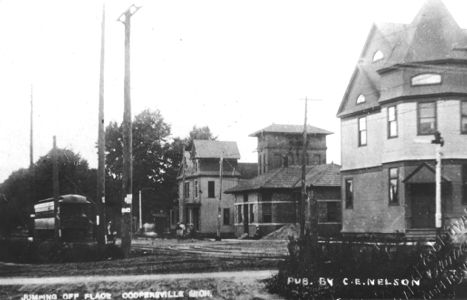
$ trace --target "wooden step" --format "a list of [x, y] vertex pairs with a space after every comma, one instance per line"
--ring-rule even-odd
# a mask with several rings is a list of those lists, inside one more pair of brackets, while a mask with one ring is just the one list
[[407, 239], [414, 240], [435, 240], [437, 233], [436, 229], [432, 228], [422, 228], [418, 229], [408, 229], [406, 232], [405, 236]]

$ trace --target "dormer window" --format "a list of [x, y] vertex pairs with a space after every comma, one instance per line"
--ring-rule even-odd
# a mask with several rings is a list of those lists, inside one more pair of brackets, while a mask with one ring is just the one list
[[411, 78], [411, 85], [413, 86], [432, 85], [437, 84], [441, 84], [442, 78], [440, 74], [432, 73], [423, 73], [425, 74], [420, 74], [415, 76]]
[[373, 60], [371, 61], [376, 62], [383, 59], [384, 57], [384, 55], [382, 51], [378, 50], [374, 53], [373, 58]]
[[356, 103], [358, 104], [366, 102], [365, 96], [361, 94], [357, 97]]

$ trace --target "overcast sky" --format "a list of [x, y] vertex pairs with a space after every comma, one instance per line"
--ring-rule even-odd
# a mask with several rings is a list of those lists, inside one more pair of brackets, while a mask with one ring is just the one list
[[[373, 22], [410, 23], [421, 6], [424, 0], [360, 0], [322, 1], [224, 0], [201, 1], [187, 0], [143, 1], [111, 0], [106, 6], [105, 120], [121, 122], [123, 114], [123, 50], [124, 26], [116, 19], [132, 3], [143, 6], [132, 19], [132, 107], [134, 115], [147, 108], [160, 110], [166, 122], [171, 125], [173, 136], [185, 137], [193, 126], [209, 126], [220, 140], [237, 141], [243, 161], [256, 162], [256, 139], [247, 135], [271, 124], [303, 124], [303, 98], [322, 99], [309, 105], [308, 123], [334, 132], [328, 139], [328, 162], [340, 162], [339, 120], [335, 117], [338, 107]], [[0, 183], [15, 169], [27, 167], [29, 163], [29, 118], [30, 86], [33, 85], [34, 110], [34, 160], [43, 155], [52, 147], [52, 136], [56, 134], [58, 146], [72, 149], [96, 167], [96, 155], [100, 32], [102, 5], [99, 1], [74, 1], [0, 0]], [[467, 0], [444, 1], [462, 28], [467, 28]]]

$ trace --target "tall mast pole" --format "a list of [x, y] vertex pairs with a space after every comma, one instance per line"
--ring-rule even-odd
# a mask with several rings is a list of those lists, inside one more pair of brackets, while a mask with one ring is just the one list
[[35, 183], [35, 170], [34, 166], [33, 143], [33, 86], [31, 83], [30, 92], [30, 162], [29, 169], [31, 173], [29, 206], [28, 208], [30, 213], [30, 217], [28, 225], [29, 236], [31, 237], [33, 236], [34, 212], [34, 204], [36, 196]]
[[186, 165], [185, 148], [186, 148], [185, 144], [183, 144], [182, 155], [182, 185], [181, 189], [182, 191], [180, 196], [179, 194], [179, 223], [181, 224], [185, 223], [184, 218], [184, 212], [185, 204], [184, 206], [185, 200], [185, 196], [186, 190], [185, 192], [186, 173], [186, 169], [187, 163]]
[[123, 127], [123, 169], [122, 192], [123, 192], [121, 238], [122, 236], [122, 250], [125, 257], [129, 257], [131, 246], [132, 212], [131, 214], [132, 200], [132, 182], [133, 172], [132, 149], [132, 131], [131, 108], [130, 77], [130, 44], [131, 22], [131, 17], [140, 8], [132, 5], [120, 16], [119, 21], [123, 23], [125, 27], [125, 40], [124, 44], [125, 48], [125, 63], [124, 86], [124, 104]]
[[306, 97], [305, 102], [304, 127], [303, 130], [303, 140], [302, 159], [302, 163], [301, 186], [301, 194], [299, 206], [300, 212], [299, 220], [300, 228], [300, 238], [304, 238], [305, 216], [305, 202], [307, 197], [305, 180], [306, 174], [306, 165], [307, 143], [307, 106], [308, 100]]
[[33, 87], [31, 84], [30, 91], [30, 167], [32, 170], [34, 162], [33, 153]]
[[58, 158], [58, 154], [56, 140], [56, 136], [53, 136], [53, 146], [52, 155], [53, 167], [52, 176], [53, 184], [54, 206], [54, 226], [55, 240], [59, 240], [61, 236], [60, 221], [59, 217], [58, 216], [59, 208], [58, 210], [59, 198], [59, 181]]
[[99, 215], [97, 217], [96, 222], [98, 233], [98, 244], [101, 246], [105, 245], [106, 241], [106, 234], [105, 230], [106, 222], [105, 199], [105, 140], [104, 117], [104, 76], [105, 67], [104, 69], [105, 61], [105, 7], [103, 5], [101, 27], [101, 38], [100, 61], [99, 95], [98, 129], [98, 162], [97, 185], [97, 199]]
[[223, 178], [223, 155], [222, 153], [219, 162], [219, 197], [218, 206], [217, 225], [217, 233], [216, 240], [219, 241], [221, 240], [221, 215], [222, 211], [221, 210], [222, 196], [223, 190], [222, 192]]

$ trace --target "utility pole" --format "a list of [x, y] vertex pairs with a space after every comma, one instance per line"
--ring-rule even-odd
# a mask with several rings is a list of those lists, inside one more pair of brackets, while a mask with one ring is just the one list
[[444, 144], [444, 140], [441, 135], [440, 131], [436, 131], [434, 134], [435, 139], [430, 142], [436, 145], [436, 158], [435, 181], [435, 203], [436, 207], [435, 214], [435, 226], [438, 230], [442, 227], [442, 223], [441, 200], [441, 162], [442, 164], [441, 158], [442, 154], [441, 152], [441, 148]]
[[56, 136], [53, 136], [53, 144], [52, 155], [53, 167], [52, 176], [53, 184], [54, 206], [54, 228], [55, 240], [58, 241], [61, 237], [60, 220], [58, 216], [59, 208], [58, 210], [59, 200], [59, 181], [58, 158], [58, 153], [56, 143]]
[[29, 207], [30, 217], [28, 225], [28, 231], [29, 237], [33, 237], [34, 219], [35, 216], [34, 211], [35, 193], [36, 195], [35, 184], [35, 173], [33, 153], [33, 87], [31, 84], [30, 91], [30, 162], [29, 169], [31, 173], [30, 192], [30, 203]]
[[139, 193], [139, 230], [142, 231], [142, 191], [140, 188]]
[[309, 210], [310, 226], [310, 230], [312, 241], [315, 241], [317, 247], [318, 233], [318, 207], [317, 202], [315, 197], [307, 197], [309, 196], [306, 189], [306, 165], [308, 164], [307, 160], [308, 140], [308, 124], [307, 120], [308, 112], [308, 101], [321, 101], [321, 99], [311, 99], [306, 97], [304, 100], [305, 102], [304, 122], [303, 135], [302, 162], [301, 187], [301, 194], [300, 201], [298, 206], [300, 211], [299, 213], [300, 237], [303, 238], [305, 234], [306, 215], [305, 212], [306, 211], [305, 204], [310, 200]]
[[125, 40], [124, 44], [125, 48], [125, 63], [124, 86], [124, 105], [123, 128], [123, 170], [122, 189], [123, 193], [122, 210], [122, 225], [121, 227], [122, 249], [124, 257], [128, 257], [130, 253], [131, 245], [132, 213], [131, 214], [132, 200], [132, 179], [133, 175], [132, 146], [132, 131], [131, 108], [130, 77], [130, 44], [131, 22], [131, 17], [141, 8], [134, 5], [131, 5], [126, 11], [122, 13], [118, 20], [124, 24], [125, 28]]
[[97, 239], [99, 246], [103, 247], [106, 243], [106, 220], [105, 197], [105, 140], [104, 117], [104, 66], [105, 58], [104, 60], [105, 52], [105, 5], [102, 12], [101, 31], [100, 67], [99, 90], [99, 101], [98, 124], [98, 161], [97, 184], [97, 191], [98, 213], [96, 217], [96, 222], [98, 233]]
[[303, 138], [302, 161], [301, 187], [301, 194], [299, 206], [300, 214], [299, 218], [300, 232], [300, 238], [302, 239], [304, 238], [305, 216], [305, 202], [307, 197], [306, 188], [306, 184], [305, 180], [306, 176], [306, 165], [307, 143], [307, 105], [309, 99], [305, 98], [305, 112], [304, 117]]
[[33, 87], [31, 84], [30, 91], [30, 168], [32, 171], [34, 162], [33, 155]]
[[217, 226], [217, 231], [216, 240], [219, 241], [221, 240], [221, 206], [222, 196], [223, 190], [222, 192], [223, 176], [223, 155], [222, 153], [219, 162], [219, 196], [218, 207]]
[[182, 186], [181, 191], [182, 189], [181, 195], [179, 195], [179, 223], [182, 224], [184, 223], [184, 206], [185, 192], [186, 170], [186, 165], [185, 148], [185, 144], [183, 144], [182, 151]]

